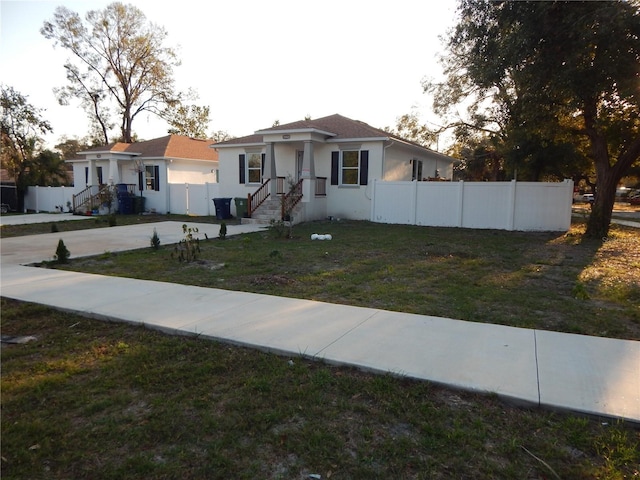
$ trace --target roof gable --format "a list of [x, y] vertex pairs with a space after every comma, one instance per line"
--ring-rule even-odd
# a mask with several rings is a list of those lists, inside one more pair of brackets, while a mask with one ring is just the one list
[[280, 131], [306, 129], [310, 129], [324, 131], [332, 134], [333, 139], [375, 138], [388, 138], [390, 134], [380, 129], [375, 128], [361, 121], [353, 120], [338, 114], [328, 116], [313, 120], [304, 120], [274, 127], [256, 132], [257, 133], [263, 133], [269, 131]]

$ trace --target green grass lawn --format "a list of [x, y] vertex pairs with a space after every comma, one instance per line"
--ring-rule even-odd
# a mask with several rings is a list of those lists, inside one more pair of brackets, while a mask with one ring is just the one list
[[[201, 237], [199, 254], [195, 262], [178, 262], [172, 245], [162, 245], [158, 251], [149, 248], [119, 253], [107, 253], [94, 257], [73, 259], [68, 265], [56, 267], [77, 271], [269, 294], [392, 310], [472, 321], [636, 340], [640, 340], [640, 234], [637, 229], [613, 225], [607, 242], [587, 240], [580, 235], [585, 225], [577, 222], [569, 233], [533, 233], [390, 225], [362, 222], [314, 222], [295, 226], [292, 239], [277, 235], [276, 229], [219, 240]], [[332, 241], [311, 241], [312, 233], [332, 233]]]
[[610, 479], [637, 478], [640, 461], [640, 430], [626, 423], [507, 405], [496, 397], [446, 389], [430, 383], [373, 374], [292, 357], [286, 358], [202, 339], [171, 336], [139, 327], [93, 320], [43, 307], [2, 299], [2, 335], [34, 335], [36, 340], [20, 345], [2, 345], [2, 479], [308, 479], [311, 473], [334, 479]]
[[[2, 477], [10, 479], [40, 478], [145, 479], [307, 479], [311, 473], [334, 479], [473, 478], [538, 479], [619, 479], [640, 477], [640, 430], [637, 425], [509, 405], [495, 397], [446, 389], [432, 384], [327, 365], [298, 358], [286, 358], [197, 338], [173, 337], [139, 327], [96, 321], [39, 306], [2, 299], [2, 335], [34, 335], [37, 340], [21, 345], [2, 345]], [[201, 239], [195, 262], [178, 262], [173, 245], [72, 260], [67, 269], [312, 299], [478, 321], [640, 340], [640, 238], [639, 231], [614, 225], [605, 243], [582, 239], [583, 225], [578, 221], [567, 234], [507, 232], [382, 225], [365, 222], [317, 222], [295, 226], [292, 239], [277, 235], [275, 230], [221, 239]], [[332, 233], [332, 241], [310, 241], [311, 233]]]

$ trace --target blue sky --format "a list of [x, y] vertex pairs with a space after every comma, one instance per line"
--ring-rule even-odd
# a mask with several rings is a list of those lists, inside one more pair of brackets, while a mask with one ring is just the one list
[[[165, 28], [169, 34], [166, 44], [178, 49], [183, 64], [174, 71], [179, 90], [195, 89], [200, 97], [195, 103], [211, 107], [211, 130], [224, 130], [235, 136], [246, 135], [270, 126], [276, 119], [285, 124], [309, 116], [313, 118], [339, 113], [379, 128], [395, 125], [396, 118], [415, 108], [425, 122], [438, 122], [431, 111], [429, 98], [422, 92], [421, 82], [424, 77], [440, 78], [442, 71], [436, 57], [444, 51], [440, 37], [454, 24], [455, 0], [398, 0], [392, 1], [327, 0], [317, 3], [289, 0], [180, 1], [132, 0], [126, 3], [136, 5], [150, 21]], [[43, 115], [54, 126], [54, 133], [46, 138], [49, 145], [55, 144], [61, 136], [85, 136], [87, 119], [77, 105], [64, 107], [57, 105], [52, 89], [65, 85], [64, 62], [68, 54], [43, 37], [39, 31], [45, 21], [52, 19], [55, 8], [62, 5], [84, 16], [87, 11], [105, 8], [111, 1], [88, 0], [82, 1], [1, 0], [0, 5], [0, 81], [27, 96], [30, 103], [46, 110]], [[143, 140], [166, 135], [167, 125], [148, 115], [134, 119], [134, 130]]]

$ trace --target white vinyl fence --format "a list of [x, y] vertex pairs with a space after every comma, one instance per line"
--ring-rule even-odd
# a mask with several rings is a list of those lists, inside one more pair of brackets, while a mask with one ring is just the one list
[[373, 181], [371, 221], [382, 223], [390, 223], [483, 229], [495, 229], [525, 231], [566, 231], [570, 228], [573, 187], [573, 181], [567, 180], [559, 183], [541, 182], [395, 182]]
[[24, 205], [25, 211], [46, 212], [69, 212], [70, 208], [66, 205], [68, 201], [71, 206], [73, 195], [75, 191], [74, 187], [55, 187], [31, 186], [27, 188], [24, 200]]
[[215, 183], [197, 184], [183, 184], [169, 184], [169, 206], [167, 211], [174, 214], [186, 214], [200, 216], [212, 216], [216, 214], [213, 198], [219, 197], [219, 184]]
[[[213, 199], [219, 197], [220, 185], [216, 183], [196, 184], [169, 184], [168, 191], [160, 195], [155, 192], [147, 197], [145, 204], [145, 210], [155, 210], [162, 213], [167, 212], [178, 214], [187, 214], [199, 216], [210, 216], [216, 214]], [[74, 187], [53, 187], [29, 186], [25, 198], [25, 207], [26, 211], [45, 212], [69, 212], [68, 202], [72, 205], [72, 196], [76, 191]]]

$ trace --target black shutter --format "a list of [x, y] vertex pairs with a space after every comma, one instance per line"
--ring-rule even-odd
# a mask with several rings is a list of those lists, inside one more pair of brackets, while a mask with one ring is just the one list
[[331, 155], [331, 185], [338, 185], [339, 171], [339, 152], [332, 152]]
[[88, 185], [89, 171], [89, 167], [85, 167], [85, 184]]
[[156, 191], [160, 191], [160, 187], [159, 170], [159, 166], [154, 166], [154, 190]]
[[360, 185], [367, 185], [368, 181], [368, 151], [362, 150], [360, 153]]
[[143, 173], [144, 172], [140, 171], [138, 173], [138, 186], [140, 191], [142, 192], [144, 189], [144, 184]]
[[266, 154], [264, 153], [262, 154], [261, 155], [261, 176], [264, 176], [265, 162]]
[[240, 154], [239, 157], [239, 182], [240, 184], [244, 184], [246, 183], [245, 176], [246, 175], [245, 168], [245, 154]]

